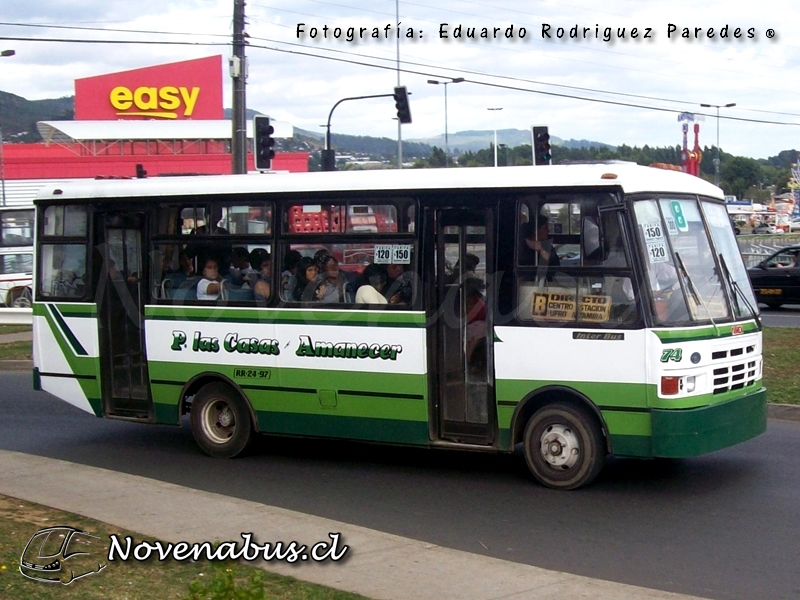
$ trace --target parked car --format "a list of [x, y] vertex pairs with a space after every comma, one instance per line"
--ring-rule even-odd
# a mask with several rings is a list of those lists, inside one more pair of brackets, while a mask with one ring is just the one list
[[777, 308], [784, 304], [791, 303], [800, 303], [800, 245], [783, 248], [773, 253], [755, 267], [748, 269], [748, 274], [754, 290], [757, 301], [765, 304], [771, 308]]
[[789, 225], [789, 231], [792, 232], [800, 231], [800, 219], [794, 219]]
[[778, 228], [774, 225], [768, 224], [760, 224], [753, 228], [752, 233], [755, 234], [780, 234], [784, 233], [783, 229]]

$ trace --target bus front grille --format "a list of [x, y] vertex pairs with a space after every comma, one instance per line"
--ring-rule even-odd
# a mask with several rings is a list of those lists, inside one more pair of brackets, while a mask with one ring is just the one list
[[730, 391], [743, 389], [748, 386], [754, 385], [759, 376], [758, 360], [748, 360], [734, 363], [729, 363], [723, 366], [715, 367], [713, 371], [713, 394], [720, 394]]

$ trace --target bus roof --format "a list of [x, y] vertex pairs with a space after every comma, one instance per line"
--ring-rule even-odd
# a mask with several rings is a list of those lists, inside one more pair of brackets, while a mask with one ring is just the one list
[[698, 177], [675, 171], [618, 162], [537, 167], [528, 166], [493, 168], [420, 169], [262, 174], [162, 177], [138, 179], [108, 179], [64, 181], [42, 187], [35, 201], [48, 200], [191, 196], [213, 193], [217, 195], [248, 193], [299, 193], [361, 191], [391, 191], [406, 192], [449, 189], [458, 190], [547, 188], [620, 187], [625, 193], [660, 192], [699, 194], [723, 199], [722, 190]]

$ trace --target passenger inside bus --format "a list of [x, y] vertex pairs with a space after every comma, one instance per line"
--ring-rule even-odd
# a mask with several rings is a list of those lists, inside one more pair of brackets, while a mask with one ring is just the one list
[[371, 263], [365, 267], [359, 280], [357, 286], [355, 301], [358, 304], [388, 304], [388, 301], [382, 292], [386, 284], [386, 271], [380, 264]]
[[219, 274], [218, 260], [212, 258], [207, 258], [204, 263], [203, 276], [197, 284], [197, 300], [219, 300], [222, 285], [222, 280]]
[[291, 300], [297, 282], [296, 277], [299, 261], [303, 258], [299, 251], [295, 250], [289, 250], [284, 258], [283, 270], [281, 273], [281, 295], [284, 300]]
[[233, 248], [232, 253], [231, 263], [228, 274], [226, 278], [233, 286], [241, 286], [246, 283], [248, 275], [255, 273], [255, 269], [251, 266], [250, 257], [250, 252], [244, 247], [238, 246]]
[[487, 313], [483, 291], [485, 287], [484, 281], [477, 277], [468, 277], [464, 283], [465, 304], [467, 325], [466, 340], [467, 347], [466, 349], [468, 366], [473, 369], [478, 370], [486, 367], [486, 346], [485, 342]]
[[319, 272], [319, 268], [312, 257], [304, 257], [300, 259], [297, 268], [296, 281], [294, 289], [291, 294], [291, 299], [295, 301], [311, 301], [315, 299], [314, 295], [315, 289], [315, 281]]
[[523, 223], [520, 232], [521, 243], [518, 262], [522, 265], [536, 265], [547, 270], [546, 277], [548, 282], [553, 280], [554, 268], [560, 266], [560, 260], [553, 246], [553, 242], [549, 234], [549, 218], [540, 214], [538, 228], [531, 222]]
[[247, 276], [248, 282], [253, 291], [255, 300], [263, 305], [271, 294], [271, 271], [272, 263], [270, 254], [265, 251], [260, 254], [259, 270]]
[[408, 265], [400, 264], [391, 264], [387, 266], [387, 278], [384, 295], [389, 303], [396, 303], [407, 304], [412, 301], [413, 293], [413, 274], [407, 268]]
[[353, 302], [353, 293], [349, 282], [345, 276], [340, 270], [338, 260], [334, 257], [330, 255], [326, 255], [320, 260], [321, 268], [321, 272], [317, 279], [317, 288], [315, 294], [316, 299], [323, 302], [332, 303], [349, 303]]

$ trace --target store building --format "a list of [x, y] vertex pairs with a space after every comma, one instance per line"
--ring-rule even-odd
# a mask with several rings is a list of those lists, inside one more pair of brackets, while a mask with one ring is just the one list
[[[68, 121], [44, 121], [36, 124], [45, 142], [34, 144], [3, 144], [0, 156], [0, 174], [3, 206], [29, 205], [36, 193], [45, 183], [79, 178], [116, 177], [134, 177], [143, 169], [148, 177], [178, 174], [229, 174], [232, 170], [231, 140], [232, 122], [224, 118], [223, 97], [223, 59], [219, 55], [75, 80], [75, 119]], [[272, 169], [305, 173], [308, 169], [308, 152], [277, 152]], [[293, 128], [287, 123], [273, 122], [276, 138], [292, 138]], [[247, 121], [248, 170], [254, 170], [253, 156], [250, 150], [252, 143], [252, 121]]]

